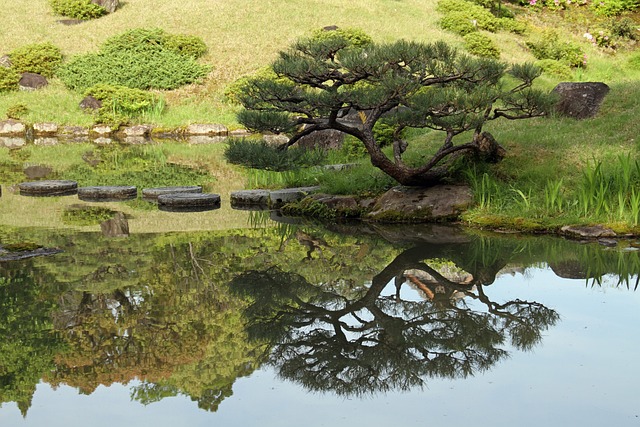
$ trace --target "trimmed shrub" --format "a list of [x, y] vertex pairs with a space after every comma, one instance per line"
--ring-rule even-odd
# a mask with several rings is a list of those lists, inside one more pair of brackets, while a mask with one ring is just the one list
[[469, 34], [478, 30], [476, 24], [475, 26], [473, 21], [466, 12], [460, 12], [456, 11], [448, 13], [442, 18], [440, 22], [440, 26], [444, 29], [463, 36]]
[[230, 139], [224, 154], [225, 158], [231, 163], [245, 166], [250, 168], [277, 171], [293, 170], [299, 168], [317, 165], [322, 163], [327, 156], [324, 152], [317, 150], [309, 150], [299, 147], [290, 148], [286, 150], [282, 150], [275, 146], [269, 144], [265, 141], [252, 141], [244, 139]]
[[563, 62], [571, 67], [586, 67], [585, 54], [581, 47], [571, 42], [560, 41], [557, 33], [553, 32], [546, 32], [538, 40], [532, 41], [527, 41], [526, 44], [537, 59], [551, 59]]
[[0, 66], [0, 93], [7, 92], [18, 89], [18, 85], [20, 78], [20, 74], [12, 68], [6, 68]]
[[12, 51], [9, 55], [12, 65], [16, 72], [21, 73], [28, 72], [40, 74], [46, 77], [52, 77], [62, 61], [62, 54], [59, 48], [49, 42], [43, 43], [26, 45]]
[[126, 121], [127, 118], [133, 118], [146, 113], [156, 112], [164, 108], [164, 101], [157, 95], [138, 89], [133, 89], [128, 87], [100, 84], [89, 89], [85, 92], [85, 96], [92, 96], [102, 102], [102, 107], [98, 110], [97, 121], [110, 123]]
[[137, 29], [107, 39], [98, 53], [86, 54], [75, 57], [60, 68], [58, 74], [67, 87], [84, 92], [87, 88], [100, 84], [123, 86], [140, 89], [174, 89], [198, 81], [208, 74], [210, 67], [198, 63], [194, 60], [199, 42], [193, 40], [181, 48], [181, 39], [175, 39], [171, 43], [172, 36], [159, 29]]
[[488, 36], [479, 32], [476, 32], [465, 35], [464, 38], [465, 48], [472, 54], [477, 56], [489, 58], [499, 59], [500, 55], [499, 49], [493, 40]]
[[75, 19], [80, 19], [84, 20], [97, 18], [107, 14], [107, 10], [102, 7], [91, 2], [91, 0], [50, 0], [50, 4], [54, 12], [59, 15]]
[[571, 68], [565, 63], [561, 62], [557, 60], [549, 59], [543, 59], [535, 62], [534, 64], [542, 69], [544, 73], [550, 74], [565, 79], [569, 79], [573, 76], [573, 72]]
[[464, 0], [440, 0], [436, 9], [445, 15], [439, 23], [442, 28], [458, 34], [463, 35], [479, 30], [484, 30], [494, 32], [498, 30], [499, 26], [499, 20], [487, 9], [477, 4]]
[[521, 35], [527, 31], [527, 24], [524, 22], [509, 18], [499, 18], [498, 23], [498, 27], [502, 30]]
[[319, 29], [314, 31], [311, 37], [314, 40], [323, 40], [338, 36], [347, 40], [351, 43], [352, 46], [360, 48], [373, 44], [373, 39], [361, 29], [355, 28], [338, 28], [334, 30]]
[[164, 45], [168, 49], [182, 56], [194, 59], [197, 59], [203, 56], [207, 51], [206, 45], [202, 39], [196, 36], [179, 34], [177, 35], [168, 35]]

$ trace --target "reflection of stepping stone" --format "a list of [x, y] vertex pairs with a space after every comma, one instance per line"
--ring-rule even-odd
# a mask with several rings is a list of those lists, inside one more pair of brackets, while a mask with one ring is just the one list
[[92, 187], [82, 187], [78, 189], [78, 199], [85, 201], [99, 202], [118, 201], [135, 199], [137, 196], [137, 188], [134, 186], [94, 186]]
[[41, 181], [29, 182], [19, 184], [20, 194], [26, 196], [58, 196], [73, 195], [78, 191], [77, 182], [69, 180], [45, 180]]
[[230, 193], [230, 202], [233, 209], [268, 209], [270, 192], [267, 190], [243, 190]]
[[144, 200], [151, 201], [156, 201], [160, 195], [183, 193], [202, 193], [202, 186], [178, 186], [176, 187], [163, 187], [142, 189], [142, 194]]
[[159, 195], [157, 199], [159, 209], [164, 211], [179, 212], [196, 212], [216, 209], [220, 208], [220, 196], [216, 194], [202, 193], [176, 193], [172, 194]]

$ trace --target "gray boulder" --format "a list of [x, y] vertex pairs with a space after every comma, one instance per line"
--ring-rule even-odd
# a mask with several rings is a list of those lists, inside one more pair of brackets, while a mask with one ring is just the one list
[[429, 188], [397, 186], [388, 191], [379, 198], [372, 210], [366, 217], [371, 220], [382, 222], [435, 222], [455, 219], [473, 204], [473, 196], [471, 190], [467, 186], [445, 185], [440, 185]]
[[556, 105], [556, 111], [561, 115], [578, 119], [584, 119], [594, 117], [598, 112], [601, 104], [610, 89], [606, 84], [599, 82], [580, 82], [578, 83], [564, 82], [557, 85], [552, 92], [559, 96], [559, 100]]
[[19, 88], [22, 90], [34, 90], [39, 89], [48, 85], [48, 81], [47, 81], [46, 77], [36, 73], [31, 73], [27, 72], [22, 74], [19, 83]]
[[98, 5], [102, 7], [109, 13], [113, 13], [118, 8], [119, 4], [119, 0], [91, 0], [92, 3]]
[[303, 137], [298, 140], [297, 145], [308, 149], [319, 149], [323, 150], [334, 149], [339, 149], [343, 143], [345, 134], [339, 131], [331, 129], [326, 129], [328, 130], [317, 131]]
[[9, 56], [7, 55], [3, 55], [1, 56], [0, 57], [0, 67], [9, 68], [11, 68], [12, 64], [12, 63]]
[[102, 106], [102, 102], [96, 98], [92, 96], [89, 95], [82, 99], [82, 100], [79, 105], [83, 110], [88, 111], [94, 111], [100, 109]]

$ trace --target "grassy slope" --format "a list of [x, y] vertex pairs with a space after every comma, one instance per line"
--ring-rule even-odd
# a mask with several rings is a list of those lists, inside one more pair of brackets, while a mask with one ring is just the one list
[[[186, 0], [180, 3], [166, 0], [143, 1], [130, 0], [115, 14], [80, 25], [67, 27], [55, 22], [59, 18], [51, 14], [46, 0], [23, 2], [0, 0], [3, 12], [0, 16], [0, 54], [28, 43], [48, 41], [60, 46], [66, 56], [95, 50], [105, 38], [135, 27], [160, 27], [169, 32], [194, 34], [203, 38], [210, 49], [204, 60], [214, 66], [214, 70], [204, 84], [192, 86], [168, 93], [169, 111], [164, 116], [154, 118], [157, 125], [177, 126], [192, 122], [220, 122], [234, 126], [234, 109], [220, 101], [225, 86], [236, 78], [264, 66], [295, 39], [323, 26], [360, 27], [379, 41], [389, 41], [399, 38], [426, 41], [444, 39], [459, 46], [461, 39], [437, 28], [436, 0], [356, 0], [349, 2], [333, 0], [289, 0], [249, 2], [237, 0], [214, 1], [202, 0]], [[570, 17], [557, 14], [545, 23], [533, 15], [537, 25], [555, 27], [569, 23], [574, 32], [565, 36], [581, 43], [589, 57], [589, 67], [575, 76], [576, 80], [606, 82], [613, 88], [598, 118], [580, 122], [564, 119], [545, 119], [528, 121], [492, 123], [486, 127], [509, 149], [509, 156], [493, 170], [515, 188], [539, 192], [547, 179], [562, 176], [568, 188], [579, 179], [584, 165], [595, 158], [607, 161], [622, 153], [631, 153], [636, 159], [640, 148], [639, 105], [636, 100], [640, 97], [640, 69], [631, 67], [628, 61], [629, 53], [611, 55], [594, 48], [580, 38], [589, 23], [582, 16], [568, 23]], [[55, 121], [60, 123], [89, 125], [91, 120], [76, 108], [81, 96], [67, 90], [56, 80], [44, 91], [0, 95], [0, 116], [10, 105], [26, 104], [30, 111], [27, 121]], [[532, 60], [521, 37], [504, 33], [494, 35], [503, 52], [502, 59], [506, 61]], [[539, 83], [549, 89], [558, 83], [557, 79], [543, 77]], [[415, 145], [435, 139], [433, 134], [415, 137]], [[233, 186], [240, 185], [240, 177], [234, 176]], [[208, 161], [219, 157], [206, 155]], [[474, 218], [487, 214], [481, 211]]]

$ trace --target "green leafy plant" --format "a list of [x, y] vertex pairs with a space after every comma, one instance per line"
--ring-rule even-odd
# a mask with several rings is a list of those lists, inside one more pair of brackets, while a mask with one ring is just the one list
[[373, 39], [361, 29], [357, 28], [337, 28], [333, 29], [319, 29], [314, 31], [311, 37], [311, 39], [319, 42], [328, 40], [334, 38], [340, 38], [347, 41], [351, 46], [360, 48], [373, 44]]
[[566, 63], [553, 59], [542, 59], [535, 62], [535, 64], [542, 69], [544, 73], [547, 73], [565, 79], [569, 79], [573, 76], [573, 72], [571, 68]]
[[62, 216], [62, 221], [66, 224], [80, 226], [87, 226], [96, 225], [112, 218], [116, 212], [110, 209], [96, 206], [83, 206], [77, 207], [73, 206], [64, 210]]
[[180, 44], [181, 37], [177, 42], [170, 42], [172, 36], [159, 29], [134, 29], [106, 40], [99, 52], [76, 56], [60, 68], [58, 75], [68, 88], [83, 91], [98, 84], [108, 84], [140, 89], [174, 89], [187, 84], [195, 82], [205, 77], [211, 67], [197, 63], [192, 56], [198, 55], [197, 42], [192, 41], [185, 45]]
[[18, 120], [28, 113], [28, 108], [23, 104], [15, 104], [6, 109], [6, 114], [7, 118], [11, 119], [15, 119]]
[[477, 32], [471, 33], [464, 36], [465, 48], [472, 54], [482, 57], [499, 59], [500, 55], [500, 50], [492, 39], [487, 35]]
[[84, 20], [98, 18], [108, 13], [104, 8], [91, 2], [91, 0], [50, 0], [50, 4], [54, 12], [59, 15], [71, 18]]
[[591, 8], [598, 14], [609, 17], [613, 16], [617, 16], [627, 11], [632, 11], [640, 7], [640, 0], [598, 0], [591, 3]]
[[189, 57], [193, 59], [197, 59], [203, 56], [207, 51], [207, 47], [203, 40], [199, 37], [191, 35], [179, 34], [174, 35], [167, 35], [164, 45], [166, 48], [177, 53], [182, 56]]
[[624, 17], [620, 18], [612, 18], [608, 23], [607, 27], [610, 32], [612, 36], [618, 37], [624, 39], [637, 40], [640, 35], [639, 31], [640, 27], [634, 20], [628, 17]]
[[102, 106], [98, 111], [97, 117], [99, 122], [104, 122], [108, 123], [120, 121], [124, 118], [133, 118], [146, 113], [161, 111], [164, 107], [164, 100], [159, 96], [149, 92], [138, 89], [134, 89], [122, 86], [99, 84], [87, 90], [84, 95], [94, 97], [102, 102]]
[[530, 40], [525, 43], [537, 59], [551, 59], [563, 62], [572, 67], [582, 67], [586, 66], [586, 57], [584, 52], [580, 46], [572, 42], [560, 40], [560, 36], [555, 31], [546, 31], [543, 35], [536, 40]]
[[28, 72], [40, 74], [47, 77], [52, 77], [62, 61], [62, 54], [60, 49], [51, 43], [45, 42], [46, 43], [29, 44], [16, 49], [9, 53], [12, 67], [16, 72], [21, 73]]
[[18, 85], [20, 78], [20, 74], [12, 68], [0, 67], [0, 93], [12, 91], [18, 89]]

